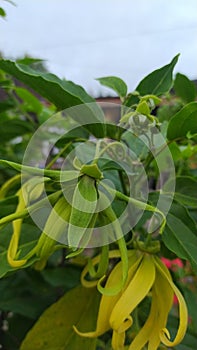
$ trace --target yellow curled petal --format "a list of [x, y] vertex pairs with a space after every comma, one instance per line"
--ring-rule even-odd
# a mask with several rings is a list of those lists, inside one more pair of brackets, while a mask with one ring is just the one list
[[[130, 345], [128, 350], [142, 350], [145, 345], [146, 344], [147, 344], [150, 338], [152, 331], [154, 331], [156, 325], [157, 317], [157, 312], [158, 304], [156, 296], [153, 290], [152, 292], [152, 300], [150, 312], [149, 316], [144, 325], [140, 330]], [[156, 349], [151, 349], [154, 350]]]
[[[81, 283], [84, 287], [89, 288], [93, 287], [98, 284], [99, 279], [92, 281], [91, 279], [90, 281], [85, 279], [86, 276], [89, 272], [89, 265], [87, 264], [83, 270], [81, 274]], [[109, 253], [109, 258], [118, 258], [120, 257], [120, 253], [119, 250], [111, 250]], [[91, 260], [91, 262], [92, 266], [96, 266], [100, 261], [101, 255], [99, 254]]]
[[[156, 273], [155, 281], [152, 288], [152, 300], [150, 313], [144, 325], [138, 333], [130, 345], [129, 350], [141, 350], [148, 342], [148, 350], [157, 350], [160, 343], [160, 330], [166, 325], [167, 321], [168, 314], [172, 306], [173, 300], [173, 292], [167, 280], [163, 276], [157, 268]], [[166, 273], [170, 279], [171, 278], [170, 273], [166, 267]]]
[[[27, 203], [28, 196], [30, 195], [33, 190], [34, 194], [34, 195], [32, 199], [34, 200], [40, 196], [43, 191], [44, 187], [44, 184], [40, 184], [41, 180], [43, 183], [43, 178], [39, 177], [34, 178], [36, 179], [32, 178], [25, 182], [22, 187], [18, 190], [16, 194], [18, 195], [18, 204], [16, 209], [16, 213], [22, 212], [25, 208]], [[23, 222], [23, 218], [18, 218], [12, 222], [13, 230], [13, 234], [9, 244], [7, 255], [7, 259], [9, 264], [13, 267], [20, 267], [24, 265], [27, 261], [27, 259], [16, 260], [19, 242], [21, 231], [21, 227]], [[18, 182], [18, 177], [16, 179]]]
[[[13, 228], [13, 234], [11, 239], [9, 245], [7, 253], [7, 259], [9, 264], [13, 267], [19, 267], [25, 264], [26, 262], [26, 260], [15, 260], [16, 255], [17, 253], [19, 241], [23, 219], [16, 219], [18, 220], [14, 220], [12, 224]], [[19, 198], [18, 203], [16, 210], [16, 212], [19, 212], [25, 208], [25, 203], [22, 191], [22, 187], [17, 193], [17, 194]]]
[[160, 339], [163, 344], [169, 347], [172, 347], [177, 345], [181, 342], [185, 335], [187, 329], [188, 319], [188, 313], [186, 304], [184, 299], [181, 293], [169, 276], [166, 272], [166, 268], [159, 258], [155, 257], [156, 266], [164, 278], [165, 278], [177, 297], [179, 305], [179, 326], [174, 340], [170, 342], [170, 335], [169, 331], [165, 328], [163, 328], [160, 332]]
[[151, 255], [145, 254], [144, 253], [142, 261], [139, 266], [134, 276], [131, 280], [127, 287], [118, 301], [112, 311], [110, 319], [110, 324], [112, 329], [118, 330], [119, 328], [129, 316], [130, 314], [145, 297], [150, 290], [154, 282], [155, 278], [155, 267], [153, 259]]
[[[156, 276], [155, 281], [152, 292], [155, 297], [157, 300], [157, 310], [155, 320], [155, 324], [153, 328], [152, 329], [148, 346], [148, 350], [157, 350], [160, 343], [161, 342], [160, 337], [160, 333], [163, 328], [166, 327], [168, 316], [168, 315], [173, 304], [173, 299], [174, 293], [166, 278], [161, 274], [160, 270], [157, 269], [157, 264], [156, 266]], [[171, 277], [169, 272], [167, 268], [165, 267], [166, 271], [166, 275], [168, 275], [168, 277], [171, 281]]]
[[[95, 331], [93, 332], [82, 333], [77, 330], [75, 326], [74, 329], [77, 333], [78, 334], [84, 337], [97, 337], [108, 331], [110, 328], [109, 320], [111, 312], [115, 304], [120, 296], [120, 294], [117, 294], [112, 296], [104, 295], [102, 296], [100, 304], [98, 316], [97, 321], [97, 326]], [[119, 262], [114, 268], [110, 274], [106, 283], [106, 287], [112, 286], [116, 285], [120, 278], [121, 280], [122, 268], [122, 262]], [[118, 250], [116, 251], [111, 251], [110, 253], [110, 257], [119, 257], [120, 254]], [[93, 259], [93, 264], [98, 263], [99, 261], [100, 256], [97, 256], [97, 257]], [[86, 274], [88, 271], [88, 267], [85, 267], [83, 274]], [[88, 286], [92, 286], [95, 281], [90, 281]], [[83, 284], [84, 286], [84, 282], [83, 280]], [[96, 281], [97, 285], [98, 281]]]
[[[109, 321], [112, 310], [117, 301], [121, 297], [122, 291], [117, 294], [113, 295], [103, 295], [101, 299], [98, 315], [97, 322], [97, 326], [95, 331], [91, 332], [83, 333], [76, 329], [74, 325], [74, 329], [80, 336], [87, 337], [97, 337], [105, 333], [110, 329], [110, 325]], [[107, 280], [106, 285], [107, 288], [112, 288], [117, 285], [117, 284], [122, 278], [122, 261], [120, 261], [113, 269], [110, 274]], [[135, 272], [142, 258], [137, 258], [136, 251], [130, 250], [128, 252], [129, 260], [129, 264], [135, 267]], [[109, 258], [116, 258], [121, 256], [119, 250], [114, 250], [109, 252]], [[86, 266], [82, 273], [82, 277], [83, 286], [85, 281], [84, 277], [88, 272], [88, 266]], [[92, 260], [92, 264], [94, 265], [98, 263], [100, 258], [100, 254]], [[93, 283], [95, 281], [89, 281]], [[130, 273], [131, 276], [131, 270]], [[136, 262], [137, 259], [137, 264]]]
[[115, 350], [122, 350], [124, 349], [125, 337], [125, 332], [119, 333], [121, 332], [113, 331], [112, 340], [112, 349]]
[[17, 260], [15, 259], [18, 246], [18, 237], [15, 235], [13, 235], [10, 241], [7, 253], [7, 258], [8, 262], [12, 267], [17, 268], [22, 266], [28, 261], [25, 259]]

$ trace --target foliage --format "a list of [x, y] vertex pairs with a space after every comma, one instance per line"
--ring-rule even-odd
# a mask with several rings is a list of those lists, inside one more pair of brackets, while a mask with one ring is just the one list
[[[148, 343], [151, 350], [167, 348], [194, 350], [196, 343], [196, 289], [195, 285], [197, 268], [196, 252], [197, 236], [196, 224], [197, 212], [196, 190], [197, 186], [197, 116], [196, 87], [187, 77], [179, 73], [173, 79], [173, 70], [178, 59], [178, 54], [170, 63], [146, 76], [137, 86], [134, 92], [129, 92], [126, 83], [120, 78], [112, 76], [97, 79], [100, 83], [114, 90], [121, 99], [119, 124], [108, 121], [105, 116], [105, 110], [80, 86], [66, 80], [62, 80], [50, 73], [36, 69], [36, 62], [40, 65], [40, 60], [28, 58], [14, 62], [0, 59], [0, 137], [1, 141], [0, 150], [0, 296], [0, 343], [5, 350], [31, 350], [120, 349], [142, 349]], [[28, 149], [36, 136], [40, 135], [38, 148]], [[52, 142], [52, 146], [44, 159], [44, 144]], [[38, 224], [43, 218], [44, 226]], [[190, 316], [187, 323], [187, 308]], [[168, 331], [172, 336], [171, 344]]]

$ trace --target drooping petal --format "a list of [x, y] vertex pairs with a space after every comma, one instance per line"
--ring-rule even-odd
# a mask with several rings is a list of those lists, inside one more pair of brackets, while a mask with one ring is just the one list
[[128, 318], [130, 314], [145, 297], [150, 290], [154, 282], [155, 278], [155, 267], [153, 259], [151, 255], [144, 254], [142, 262], [140, 263], [134, 276], [120, 298], [117, 302], [111, 314], [110, 321], [111, 329], [118, 330], [124, 322]]
[[[17, 253], [20, 235], [23, 219], [16, 219], [18, 220], [14, 220], [12, 224], [13, 228], [13, 234], [10, 241], [7, 253], [7, 259], [9, 264], [13, 267], [18, 267], [23, 266], [26, 262], [26, 260], [15, 260], [16, 255]], [[25, 208], [25, 202], [22, 189], [21, 187], [17, 193], [19, 199], [18, 200], [18, 205], [16, 209], [16, 212], [19, 212]]]
[[163, 344], [169, 347], [172, 347], [177, 345], [181, 342], [185, 335], [187, 329], [188, 319], [188, 313], [186, 304], [184, 299], [181, 293], [169, 276], [169, 274], [165, 271], [167, 270], [165, 266], [162, 263], [159, 258], [155, 257], [155, 261], [157, 269], [158, 269], [164, 278], [165, 278], [177, 297], [179, 305], [179, 325], [176, 336], [175, 337], [173, 341], [170, 341], [170, 335], [169, 331], [165, 328], [163, 328], [160, 332], [160, 339]]
[[[97, 321], [97, 326], [95, 331], [91, 332], [83, 333], [76, 329], [75, 325], [74, 327], [75, 331], [81, 336], [86, 337], [97, 337], [103, 334], [108, 331], [111, 327], [109, 322], [111, 313], [116, 303], [121, 296], [122, 295], [122, 291], [117, 294], [113, 295], [103, 295], [101, 299], [98, 316]], [[107, 280], [106, 284], [106, 288], [112, 288], [117, 285], [122, 278], [122, 261], [120, 261], [113, 269], [110, 274]], [[131, 272], [135, 273], [137, 269], [142, 258], [137, 257], [136, 251], [132, 250], [128, 251], [129, 261], [129, 265], [133, 267], [129, 271], [131, 277], [133, 277]], [[120, 257], [120, 253], [119, 250], [109, 251], [109, 257], [111, 258], [116, 257]], [[93, 264], [99, 262], [99, 255], [93, 259]], [[83, 272], [83, 277], [84, 279], [84, 274], [88, 272], [88, 268], [86, 267]], [[128, 281], [126, 285], [128, 285]]]
[[[120, 296], [120, 293], [112, 296], [103, 295], [101, 299], [98, 316], [97, 321], [97, 326], [95, 331], [83, 333], [78, 330], [75, 326], [73, 327], [77, 334], [84, 337], [97, 337], [103, 334], [109, 330], [110, 328], [109, 320], [111, 312], [116, 302]], [[114, 268], [109, 276], [107, 281], [106, 283], [106, 287], [111, 287], [117, 284], [117, 280], [118, 282], [120, 277], [121, 280], [122, 269], [120, 261]], [[91, 281], [91, 286], [95, 286], [95, 281]], [[93, 261], [93, 264], [96, 260], [98, 262], [99, 261], [98, 257], [96, 257], [97, 259]], [[86, 271], [88, 272], [88, 268]], [[97, 285], [98, 281], [96, 281]], [[82, 272], [85, 272], [85, 268], [84, 271]], [[84, 281], [83, 284], [84, 286]]]
[[[18, 204], [16, 209], [16, 213], [20, 213], [21, 212], [26, 208], [28, 201], [35, 200], [40, 197], [44, 189], [44, 181], [49, 179], [37, 177], [30, 179], [24, 183], [17, 193], [19, 199], [18, 200]], [[21, 227], [23, 222], [23, 217], [17, 219], [12, 222], [13, 230], [13, 234], [8, 248], [7, 257], [8, 263], [13, 267], [19, 267], [23, 266], [26, 262], [27, 260], [26, 258], [18, 260], [16, 259], [21, 231]]]
[[133, 322], [131, 317], [129, 317], [119, 329], [118, 331], [114, 330], [113, 332], [112, 341], [112, 348], [115, 350], [124, 350], [125, 336], [125, 331], [129, 328], [130, 328]]
[[[87, 264], [84, 268], [81, 274], [81, 283], [84, 287], [89, 288], [96, 286], [98, 283], [99, 279], [93, 280], [86, 280], [85, 278], [89, 271], [89, 264]], [[118, 250], [112, 250], [110, 251], [109, 252], [109, 258], [119, 258], [120, 256], [120, 251]], [[91, 260], [91, 264], [93, 267], [100, 263], [101, 256], [100, 254], [98, 255], [92, 259]]]
[[[157, 264], [156, 266], [156, 275], [155, 282], [154, 284], [152, 294], [153, 292], [153, 299], [155, 295], [155, 297], [157, 301], [157, 308], [154, 327], [152, 329], [148, 346], [148, 350], [157, 350], [160, 343], [161, 342], [160, 337], [160, 333], [163, 328], [166, 327], [168, 316], [168, 315], [173, 304], [173, 299], [174, 293], [166, 278], [161, 274], [160, 270], [157, 269]], [[169, 272], [167, 268], [164, 265], [164, 267], [166, 274], [170, 280], [172, 280]]]
[[157, 310], [158, 304], [157, 299], [155, 294], [152, 289], [152, 300], [150, 312], [149, 316], [144, 325], [140, 330], [130, 345], [128, 350], [139, 350], [143, 349], [143, 348], [148, 341], [149, 341], [152, 330], [154, 330], [155, 324], [157, 320]]

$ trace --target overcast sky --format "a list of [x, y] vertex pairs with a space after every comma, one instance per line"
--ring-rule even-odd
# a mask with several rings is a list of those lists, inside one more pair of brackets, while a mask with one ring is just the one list
[[197, 0], [72, 0], [14, 0], [17, 6], [15, 7], [0, 0], [0, 5], [7, 11], [7, 20], [0, 19], [0, 51], [7, 57], [11, 58], [20, 57], [26, 54], [36, 57], [46, 59], [48, 69], [59, 76], [73, 81], [85, 87], [88, 92], [95, 96], [102, 94], [111, 93], [111, 91], [102, 88], [93, 78], [111, 75], [119, 76], [125, 80], [130, 90], [134, 89], [138, 82], [147, 74], [153, 70], [167, 64], [177, 53], [181, 53], [175, 72], [179, 71], [193, 79], [197, 79]]

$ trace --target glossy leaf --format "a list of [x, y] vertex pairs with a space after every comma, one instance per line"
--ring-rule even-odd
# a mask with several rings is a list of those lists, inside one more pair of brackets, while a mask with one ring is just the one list
[[176, 179], [175, 198], [176, 200], [184, 205], [187, 205], [193, 207], [197, 207], [197, 182], [194, 178], [187, 176], [178, 176]]
[[9, 119], [0, 121], [0, 136], [1, 142], [6, 142], [15, 138], [18, 136], [21, 136], [25, 134], [31, 133], [35, 130], [34, 129], [30, 123], [25, 121], [20, 120], [16, 118], [15, 118], [11, 120]]
[[41, 274], [46, 282], [50, 284], [51, 286], [56, 287], [62, 286], [67, 290], [73, 288], [78, 284], [80, 283], [80, 278], [81, 270], [77, 268], [69, 265], [65, 265], [67, 266], [61, 267], [61, 266], [57, 268], [46, 267], [45, 269], [41, 271]]
[[16, 62], [20, 64], [31, 65], [38, 63], [44, 62], [44, 60], [42, 59], [29, 57], [25, 57], [21, 59], [17, 59]]
[[83, 338], [76, 334], [73, 329], [73, 325], [76, 325], [79, 330], [86, 331], [90, 329], [95, 329], [96, 323], [96, 318], [98, 310], [98, 305], [100, 296], [96, 289], [90, 288], [87, 289], [81, 286], [78, 286], [67, 293], [58, 301], [47, 309], [27, 335], [22, 344], [19, 350], [77, 350], [81, 349], [96, 350], [96, 339]]
[[[56, 76], [50, 73], [42, 73], [35, 70], [24, 64], [20, 64], [9, 60], [0, 60], [0, 69], [16, 78], [26, 84], [37, 92], [42, 96], [47, 99], [55, 105], [59, 110], [63, 110], [70, 107], [82, 104], [86, 104], [95, 102], [95, 100], [80, 86], [70, 81], [60, 79]], [[71, 111], [72, 117], [77, 120], [80, 119], [80, 124], [83, 123], [87, 124], [86, 128], [90, 130], [97, 136], [101, 137], [104, 135], [105, 129], [103, 121], [103, 115], [101, 110], [99, 106], [95, 104], [94, 106], [88, 105], [84, 106], [81, 111], [80, 109], [81, 115], [75, 111]], [[91, 119], [94, 123], [98, 123], [92, 126], [87, 123], [91, 123]]]
[[14, 102], [10, 99], [5, 99], [7, 100], [0, 101], [0, 113], [1, 113], [8, 110], [13, 108], [14, 106]]
[[124, 98], [126, 96], [127, 92], [127, 86], [125, 82], [121, 79], [119, 77], [111, 76], [107, 76], [109, 77], [96, 78], [98, 79], [95, 79], [99, 81], [101, 85], [103, 85], [112, 89], [117, 93], [120, 98]]
[[172, 76], [173, 70], [178, 60], [179, 55], [176, 55], [170, 63], [159, 69], [158, 69], [151, 73], [142, 80], [136, 88], [135, 90], [139, 92], [141, 96], [142, 95], [153, 94], [157, 96], [159, 96], [169, 91], [172, 86], [173, 80], [172, 81]]
[[191, 230], [193, 234], [197, 236], [197, 224], [193, 218], [191, 217], [189, 212], [187, 208], [182, 205], [178, 204], [180, 203], [173, 202], [173, 203], [170, 209], [170, 214], [171, 214], [176, 217], [180, 218], [183, 223], [184, 224]]
[[19, 87], [18, 87], [14, 89], [20, 99], [25, 103], [26, 110], [34, 112], [38, 114], [41, 112], [43, 107], [42, 106], [41, 102], [31, 93], [26, 89]]
[[178, 112], [172, 117], [169, 123], [167, 133], [167, 137], [170, 141], [171, 140], [178, 138], [186, 138], [186, 137], [188, 133], [192, 134], [196, 134], [197, 132], [197, 102], [191, 102], [185, 106]]
[[167, 248], [175, 253], [179, 257], [186, 260], [189, 260], [194, 271], [197, 272], [197, 257], [196, 252], [197, 242], [197, 238], [195, 235], [181, 219], [181, 217], [176, 216], [171, 213], [169, 213], [167, 217], [167, 224], [162, 237], [163, 241]]
[[176, 95], [180, 97], [184, 102], [188, 103], [194, 101], [195, 101], [196, 93], [196, 89], [194, 83], [188, 79], [185, 75], [178, 73], [177, 74], [174, 83], [174, 88]]
[[3, 8], [0, 7], [0, 16], [4, 18], [5, 16], [6, 18], [6, 13]]
[[53, 103], [60, 109], [64, 109], [69, 107], [83, 103], [88, 103], [94, 101], [85, 91], [82, 87], [77, 85], [72, 82], [64, 80], [64, 82], [56, 76], [50, 73], [41, 73], [36, 71], [32, 69], [27, 65], [17, 63], [7, 60], [0, 60], [0, 69], [4, 70], [8, 74], [12, 75], [32, 88]]
[[57, 295], [55, 289], [45, 282], [41, 275], [37, 271], [33, 270], [19, 271], [12, 274], [1, 280], [0, 287], [0, 309], [4, 311], [10, 311], [27, 317], [31, 319], [37, 319], [40, 315], [51, 303], [56, 301]]

